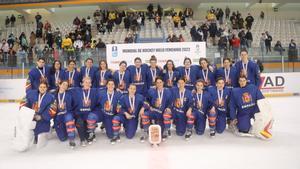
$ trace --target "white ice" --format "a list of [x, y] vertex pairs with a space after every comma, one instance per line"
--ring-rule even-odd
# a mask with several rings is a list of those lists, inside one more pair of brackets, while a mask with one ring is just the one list
[[87, 169], [103, 168], [110, 169], [114, 168], [119, 169], [133, 169], [137, 168], [156, 169], [213, 169], [217, 168], [224, 169], [300, 169], [300, 112], [299, 107], [300, 101], [300, 97], [288, 97], [284, 98], [269, 98], [271, 103], [275, 118], [275, 122], [273, 128], [273, 139], [270, 141], [264, 141], [253, 138], [243, 138], [235, 136], [227, 131], [223, 135], [218, 135], [212, 140], [206, 132], [203, 136], [193, 135], [192, 139], [187, 142], [181, 137], [176, 136], [173, 134], [171, 139], [156, 148], [151, 148], [148, 144], [139, 142], [139, 132], [133, 140], [128, 140], [122, 136], [121, 144], [111, 145], [105, 135], [97, 131], [97, 142], [84, 148], [79, 146], [74, 150], [69, 149], [67, 142], [59, 142], [54, 132], [50, 139], [47, 146], [41, 149], [32, 148], [30, 151], [22, 153], [16, 152], [11, 149], [11, 142], [13, 123], [17, 109], [17, 105], [12, 103], [0, 104], [0, 169]]

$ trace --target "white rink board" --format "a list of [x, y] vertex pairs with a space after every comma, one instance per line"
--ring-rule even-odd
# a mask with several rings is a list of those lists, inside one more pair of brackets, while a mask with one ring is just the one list
[[198, 64], [199, 58], [202, 57], [206, 57], [206, 47], [205, 42], [176, 42], [174, 43], [148, 43], [116, 44], [108, 44], [106, 48], [107, 55], [107, 61], [110, 68], [114, 69], [118, 69], [120, 61], [126, 61], [128, 65], [133, 64], [134, 58], [139, 57], [142, 59], [143, 63], [148, 63], [151, 56], [154, 55], [157, 57], [159, 66], [163, 66], [166, 62], [169, 59], [173, 60], [176, 66], [183, 65], [183, 61], [185, 57], [191, 58], [194, 64]]
[[265, 73], [261, 74], [261, 84], [260, 88], [263, 94], [269, 94], [273, 95], [280, 94], [299, 94], [300, 92], [300, 73], [298, 72], [292, 72], [290, 73]]
[[25, 89], [26, 79], [0, 79], [0, 100], [17, 100], [22, 99], [25, 95]]

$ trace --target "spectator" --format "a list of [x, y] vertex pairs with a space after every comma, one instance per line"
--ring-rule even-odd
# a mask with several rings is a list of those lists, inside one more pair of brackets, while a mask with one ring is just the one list
[[226, 57], [227, 57], [227, 49], [228, 41], [226, 36], [225, 35], [221, 35], [221, 36], [218, 43], [218, 48], [220, 52], [221, 56]]
[[212, 38], [212, 42], [215, 47], [216, 44], [216, 37], [217, 31], [218, 31], [216, 22], [212, 22], [209, 27], [210, 38], [211, 37]]
[[26, 36], [24, 32], [23, 31], [19, 37], [20, 44], [22, 48], [26, 51], [27, 50], [29, 45], [28, 46], [28, 42]]
[[134, 43], [134, 39], [132, 34], [130, 33], [128, 33], [124, 41], [124, 43]]
[[260, 16], [261, 19], [264, 19], [265, 14], [263, 13], [265, 12], [261, 11]]
[[99, 38], [97, 45], [96, 43], [96, 48], [101, 49], [107, 48], [106, 47], [106, 46], [104, 42], [103, 42], [101, 38]]
[[1, 62], [5, 64], [6, 65], [7, 65], [8, 59], [9, 48], [10, 50], [9, 45], [6, 40], [7, 39], [3, 39], [1, 44], [0, 45], [0, 51], [1, 51], [0, 53], [2, 53]]
[[36, 43], [36, 36], [34, 32], [32, 31], [30, 35], [30, 38], [29, 47], [34, 47]]
[[208, 23], [203, 23], [200, 28], [203, 34], [203, 41], [206, 42], [207, 42], [209, 28], [207, 24]]
[[223, 23], [223, 20], [224, 14], [223, 10], [220, 8], [218, 12], [216, 18], [217, 16], [217, 20], [218, 20], [220, 25], [224, 24]]
[[14, 27], [16, 21], [16, 17], [12, 14], [10, 18], [11, 27]]
[[89, 15], [86, 20], [87, 30], [91, 31], [91, 27], [93, 23], [93, 21], [90, 17]]
[[240, 45], [240, 39], [233, 34], [233, 39], [232, 37], [231, 41], [233, 52], [233, 60], [236, 61], [238, 60], [238, 56]]
[[252, 46], [253, 37], [252, 34], [248, 28], [248, 30], [245, 36], [245, 37], [247, 41], [247, 48], [251, 48]]
[[155, 22], [156, 28], [161, 28], [161, 18], [157, 13], [154, 20]]
[[22, 47], [18, 49], [20, 50], [17, 51], [17, 55], [19, 58], [22, 64], [23, 62], [25, 67], [26, 65], [27, 67], [26, 59], [28, 56], [28, 55], [25, 48]]
[[246, 36], [245, 31], [243, 30], [241, 30], [238, 35], [238, 36], [240, 40], [240, 48], [242, 49], [247, 48], [247, 40], [245, 36]]
[[6, 15], [5, 24], [6, 28], [9, 27], [10, 22], [10, 18], [7, 16]]
[[129, 31], [130, 23], [129, 16], [126, 16], [124, 19], [124, 26], [127, 31]]
[[280, 41], [277, 41], [274, 47], [274, 51], [275, 51], [279, 52], [282, 57], [283, 53], [285, 50], [282, 46]]
[[182, 14], [180, 22], [181, 23], [181, 27], [185, 30], [185, 26], [187, 25], [185, 18], [184, 14], [183, 16]]
[[40, 39], [41, 38], [43, 37], [43, 24], [40, 20], [37, 24], [36, 35], [37, 40], [38, 38], [38, 44]]
[[197, 32], [197, 30], [195, 25], [193, 25], [193, 26], [190, 30], [190, 34], [192, 38], [192, 41], [196, 41], [197, 34], [196, 36]]
[[33, 66], [34, 54], [33, 50], [34, 52], [33, 47], [29, 47], [28, 52], [27, 58], [28, 60], [29, 66]]
[[265, 43], [266, 49], [266, 53], [267, 55], [269, 51], [271, 54], [271, 47], [272, 37], [268, 32], [267, 30], [266, 32], [266, 36]]
[[173, 18], [174, 27], [177, 28], [178, 28], [178, 25], [180, 21], [180, 17], [176, 14], [175, 15]]
[[48, 30], [50, 30], [51, 28], [51, 25], [47, 20], [44, 26], [44, 29], [47, 34]]
[[102, 23], [101, 23], [98, 31], [104, 35], [106, 31], [105, 25]]
[[[288, 57], [290, 62], [294, 62], [298, 60], [298, 52], [296, 44], [294, 40], [292, 38], [291, 41], [289, 45], [288, 53]], [[294, 70], [294, 66], [293, 64], [293, 68]]]
[[81, 23], [80, 19], [79, 19], [77, 15], [73, 21], [73, 24], [76, 28], [80, 27]]
[[184, 42], [185, 41], [181, 33], [179, 36], [179, 42]]
[[14, 33], [11, 33], [8, 38], [7, 41], [8, 45], [9, 43], [9, 48], [12, 48], [16, 39], [14, 35], [12, 34]]
[[226, 5], [225, 14], [226, 19], [229, 19], [230, 11], [229, 7], [227, 6]]
[[51, 28], [49, 29], [48, 30], [46, 34], [46, 37], [47, 43], [50, 49], [51, 48], [53, 47], [53, 42], [54, 44], [53, 39], [54, 41], [52, 30], [51, 32]]
[[55, 42], [57, 49], [60, 49], [58, 50], [62, 49], [62, 39], [61, 34], [57, 34], [59, 35], [55, 37]]
[[62, 48], [65, 49], [70, 48], [72, 45], [72, 41], [67, 34], [64, 39], [62, 41]]
[[253, 21], [254, 23], [254, 18], [252, 17], [250, 13], [248, 13], [248, 15], [245, 20], [246, 22], [246, 29], [250, 30], [252, 27]]
[[262, 57], [263, 57], [266, 46], [265, 44], [266, 38], [266, 37], [265, 33], [262, 33], [262, 36], [260, 38], [260, 46]]
[[41, 21], [42, 17], [39, 13], [38, 11], [36, 17], [35, 15], [36, 24], [37, 24]]

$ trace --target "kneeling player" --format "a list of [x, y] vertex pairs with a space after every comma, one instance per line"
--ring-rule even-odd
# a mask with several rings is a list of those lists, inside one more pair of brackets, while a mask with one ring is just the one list
[[144, 111], [143, 105], [144, 101], [144, 97], [140, 94], [136, 94], [136, 87], [134, 84], [130, 84], [129, 88], [128, 89], [128, 94], [123, 95], [120, 100], [121, 108], [121, 112], [113, 117], [112, 123], [113, 125], [113, 140], [112, 138], [110, 143], [115, 144], [120, 138], [119, 134], [120, 132], [121, 125], [122, 123], [125, 129], [125, 133], [126, 137], [130, 139], [134, 137], [137, 129], [138, 123], [139, 115], [141, 111]]
[[73, 95], [74, 103], [75, 120], [78, 133], [80, 138], [81, 144], [81, 146], [86, 146], [86, 142], [88, 137], [88, 130], [90, 129], [88, 116], [91, 114], [99, 114], [99, 113], [96, 108], [97, 108], [99, 102], [97, 93], [97, 89], [91, 88], [92, 85], [90, 77], [84, 77], [83, 80], [83, 87], [81, 88], [74, 88], [74, 91], [72, 91]]
[[188, 117], [187, 126], [187, 131], [185, 137], [187, 140], [191, 137], [192, 133], [192, 129], [195, 124], [195, 126], [196, 134], [201, 135], [204, 133], [206, 126], [206, 120], [209, 112], [212, 108], [212, 102], [210, 94], [204, 90], [204, 83], [206, 83], [202, 80], [198, 80], [196, 83], [196, 93], [193, 94], [193, 109], [191, 113], [189, 112], [187, 112], [187, 119]]
[[251, 127], [251, 119], [254, 118], [254, 114], [259, 112], [259, 109], [257, 105], [257, 101], [264, 98], [264, 97], [261, 92], [255, 85], [251, 84], [247, 84], [247, 80], [246, 76], [240, 76], [239, 79], [240, 88], [234, 88], [232, 91], [230, 101], [230, 113], [231, 125], [236, 125], [239, 132], [242, 133], [248, 133]]
[[211, 124], [212, 134], [213, 136], [215, 131], [218, 133], [223, 133], [226, 127], [226, 120], [228, 113], [229, 115], [228, 108], [228, 104], [231, 90], [229, 88], [225, 87], [225, 81], [222, 77], [218, 77], [216, 81], [216, 86], [209, 88], [208, 90], [211, 95], [213, 103], [214, 109], [211, 109], [213, 110], [209, 112], [209, 123]]
[[[176, 126], [176, 134], [180, 136], [182, 136], [184, 135], [186, 131], [186, 127], [187, 119], [186, 114], [187, 112], [191, 113], [192, 111], [192, 105], [193, 103], [191, 90], [185, 89], [185, 80], [184, 78], [180, 78], [178, 81], [178, 87], [172, 89], [172, 97], [174, 100], [173, 99], [172, 110], [172, 119], [173, 119]], [[171, 124], [166, 124], [166, 130], [169, 130], [171, 126]]]
[[121, 109], [121, 107], [119, 103], [119, 100], [122, 94], [119, 92], [115, 90], [115, 85], [113, 80], [109, 79], [108, 81], [107, 79], [106, 89], [102, 90], [100, 90], [98, 94], [99, 98], [99, 107], [96, 108], [100, 110], [100, 112], [99, 113], [95, 113], [93, 112], [89, 113], [87, 122], [88, 124], [88, 131], [89, 135], [88, 138], [88, 142], [90, 145], [94, 139], [95, 141], [95, 129], [97, 125], [97, 122], [102, 122], [104, 125], [106, 132], [107, 137], [111, 139], [113, 138], [113, 133], [112, 126], [113, 126], [112, 122], [114, 115], [120, 113]]
[[58, 86], [59, 88], [57, 93], [56, 94], [57, 112], [56, 116], [54, 118], [54, 125], [58, 138], [62, 141], [69, 139], [69, 144], [71, 148], [75, 148], [75, 123], [73, 114], [72, 109], [72, 98], [71, 94], [67, 91], [68, 89], [68, 81], [61, 81]]
[[141, 113], [142, 123], [144, 131], [144, 132], [141, 138], [140, 137], [141, 142], [144, 142], [147, 137], [148, 131], [150, 124], [153, 120], [155, 123], [160, 125], [164, 134], [163, 133], [163, 138], [166, 138], [168, 135], [167, 130], [164, 131], [165, 125], [170, 125], [171, 123], [171, 116], [172, 118], [171, 111], [172, 95], [170, 90], [166, 88], [163, 87], [164, 85], [163, 81], [161, 77], [157, 77], [155, 80], [156, 87], [148, 90], [148, 96], [147, 100], [144, 104], [145, 112]]

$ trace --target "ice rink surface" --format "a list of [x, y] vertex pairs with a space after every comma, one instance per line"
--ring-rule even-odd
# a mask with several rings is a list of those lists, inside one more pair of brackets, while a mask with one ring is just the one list
[[273, 128], [273, 139], [270, 141], [264, 141], [254, 138], [250, 138], [238, 137], [226, 131], [223, 135], [218, 135], [213, 139], [209, 137], [207, 132], [202, 136], [193, 135], [191, 141], [186, 141], [181, 137], [176, 136], [173, 134], [171, 139], [156, 148], [151, 148], [149, 144], [139, 142], [139, 131], [133, 140], [127, 140], [122, 134], [120, 143], [112, 146], [104, 134], [97, 130], [97, 142], [84, 148], [79, 146], [72, 150], [68, 148], [68, 142], [60, 142], [53, 132], [47, 146], [41, 149], [33, 148], [27, 152], [22, 153], [16, 152], [11, 148], [11, 142], [14, 120], [17, 110], [17, 104], [11, 103], [0, 104], [0, 169], [100, 169], [137, 169], [218, 169], [300, 169], [300, 97], [281, 97], [279, 98], [269, 98], [274, 114], [275, 122]]

